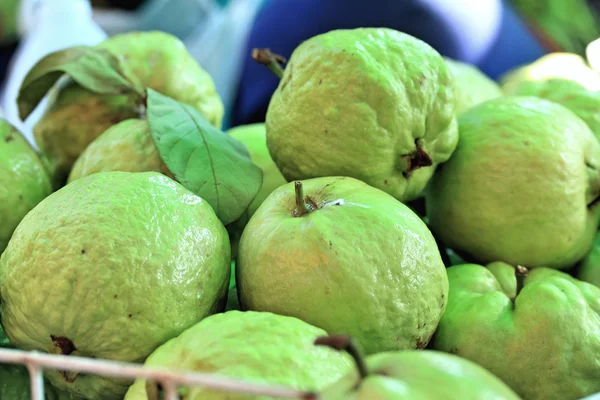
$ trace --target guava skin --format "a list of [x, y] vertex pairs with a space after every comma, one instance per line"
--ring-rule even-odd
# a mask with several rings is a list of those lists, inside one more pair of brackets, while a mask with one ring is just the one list
[[551, 79], [543, 81], [525, 81], [517, 85], [513, 90], [514, 95], [529, 96], [534, 96], [555, 102], [564, 106], [569, 109], [586, 123], [599, 141], [600, 139], [600, 92], [588, 90], [577, 82], [565, 79]]
[[578, 399], [600, 391], [600, 288], [578, 280], [563, 272], [543, 267], [530, 270], [523, 282], [523, 287], [518, 293], [518, 285], [514, 267], [497, 261], [487, 268], [472, 263], [452, 267], [447, 270], [450, 286], [448, 305], [432, 341], [432, 348], [454, 354], [476, 362], [500, 378], [518, 394], [526, 400]]
[[241, 237], [236, 268], [236, 282], [241, 310], [266, 311], [295, 317], [321, 328], [332, 334], [347, 334], [356, 338], [368, 353], [391, 350], [425, 348], [445, 308], [447, 289], [445, 268], [433, 236], [421, 219], [406, 206], [384, 192], [352, 178], [344, 177], [327, 177], [301, 181], [307, 200], [318, 207], [307, 214], [296, 217], [296, 200], [294, 182], [278, 187], [265, 201], [250, 220]]
[[15, 229], [23, 217], [52, 191], [48, 176], [37, 154], [20, 132], [6, 121], [0, 119], [0, 254], [4, 251]]
[[596, 234], [593, 244], [589, 252], [581, 261], [578, 267], [576, 278], [582, 281], [593, 284], [598, 287], [600, 287], [600, 234]]
[[495, 98], [500, 97], [504, 94], [498, 84], [483, 73], [483, 72], [473, 65], [455, 60], [445, 57], [444, 59], [447, 65], [453, 73], [455, 79], [456, 109], [456, 113], [459, 114], [485, 101]]
[[449, 354], [431, 350], [420, 351], [384, 352], [367, 357], [366, 362], [369, 374], [361, 380], [356, 370], [349, 374], [342, 380], [326, 390], [320, 395], [319, 400], [448, 400], [480, 399], [501, 400], [520, 400], [518, 396], [499, 379], [480, 366], [468, 360]]
[[[220, 128], [224, 112], [224, 107], [210, 75], [202, 69], [189, 53], [181, 40], [169, 34], [156, 31], [132, 32], [113, 36], [97, 46], [106, 49], [121, 59], [125, 73], [131, 80], [136, 81], [144, 88], [151, 88], [165, 95], [192, 106], [201, 111], [211, 124]], [[55, 88], [46, 111], [34, 128], [35, 141], [38, 145], [55, 184], [60, 186], [66, 179], [73, 164], [82, 151], [97, 137], [111, 126], [126, 119], [139, 117], [143, 106], [135, 96], [111, 95], [98, 95], [71, 83], [66, 89]]]
[[501, 261], [530, 268], [542, 266], [560, 269], [570, 268], [589, 251], [599, 223], [599, 211], [597, 200], [600, 193], [600, 144], [583, 120], [561, 105], [535, 97], [506, 96], [483, 103], [459, 115], [460, 141], [451, 159], [441, 167], [431, 181], [426, 194], [426, 207], [431, 229], [444, 245], [479, 262]]
[[148, 121], [141, 119], [129, 119], [112, 126], [92, 142], [81, 154], [73, 166], [68, 179], [69, 183], [79, 178], [99, 172], [113, 171], [136, 172], [159, 172], [171, 178], [175, 179], [163, 161], [152, 137]]
[[438, 164], [445, 162], [453, 152], [458, 140], [455, 117], [455, 92], [453, 76], [440, 54], [425, 43], [409, 35], [386, 28], [359, 28], [335, 30], [308, 39], [295, 49], [286, 67], [281, 81], [270, 102], [266, 116], [267, 144], [271, 155], [283, 175], [288, 181], [330, 176], [347, 176], [359, 179], [390, 194], [401, 201], [409, 201], [418, 198]]
[[[316, 392], [336, 382], [352, 369], [352, 362], [349, 356], [331, 349], [312, 345], [314, 340], [326, 332], [297, 319], [263, 312], [250, 312], [230, 311], [225, 313], [214, 315], [205, 319], [155, 350], [145, 362], [146, 366], [163, 367], [209, 373], [213, 373], [239, 380], [280, 386], [298, 390]], [[187, 391], [181, 400], [267, 400], [271, 397], [212, 390], [200, 388], [195, 388]], [[127, 393], [124, 400], [158, 400], [156, 384], [148, 383], [143, 380], [137, 380]]]
[[[209, 204], [176, 182], [158, 173], [101, 172], [76, 180], [43, 200], [20, 223], [0, 260], [0, 306], [4, 330], [13, 344], [22, 349], [140, 363], [157, 347], [209, 315], [224, 310], [230, 276], [230, 247], [226, 231]], [[63, 374], [53, 370], [45, 370], [46, 376], [53, 385], [91, 399], [120, 399], [132, 381], [91, 375]]]

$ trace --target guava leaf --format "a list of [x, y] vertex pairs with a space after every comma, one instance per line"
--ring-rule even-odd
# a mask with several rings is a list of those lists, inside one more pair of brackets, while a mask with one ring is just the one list
[[179, 182], [188, 189], [208, 202], [224, 225], [228, 224], [238, 219], [248, 207], [259, 191], [262, 184], [262, 170], [253, 163], [244, 145], [212, 125], [201, 112], [192, 107], [148, 88], [147, 107], [147, 115], [153, 138], [163, 161]]
[[134, 92], [143, 95], [143, 90], [138, 83], [128, 79], [123, 71], [123, 67], [119, 58], [105, 49], [85, 46], [77, 46], [51, 53], [41, 59], [26, 75], [20, 88], [17, 100], [20, 117], [23, 121], [30, 115], [54, 84], [65, 74], [69, 75], [73, 80], [83, 87], [93, 92], [107, 94], [122, 94]]

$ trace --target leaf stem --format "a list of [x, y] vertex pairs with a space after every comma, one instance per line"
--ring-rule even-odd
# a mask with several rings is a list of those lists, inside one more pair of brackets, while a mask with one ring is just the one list
[[348, 336], [335, 336], [322, 336], [317, 338], [314, 343], [316, 345], [323, 345], [338, 351], [346, 351], [353, 359], [356, 365], [361, 381], [368, 376], [368, 371], [364, 357], [352, 337]]
[[282, 56], [271, 52], [270, 49], [261, 49], [255, 48], [252, 52], [252, 58], [258, 63], [264, 65], [280, 79], [283, 77], [284, 71], [280, 64], [288, 61]]

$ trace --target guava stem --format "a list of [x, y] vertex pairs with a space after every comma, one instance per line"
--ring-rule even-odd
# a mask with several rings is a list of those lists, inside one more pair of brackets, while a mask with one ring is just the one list
[[527, 275], [529, 271], [526, 267], [518, 265], [515, 269], [515, 273], [517, 285], [516, 290], [516, 294], [515, 299], [517, 295], [518, 296], [524, 286], [524, 282]]
[[361, 381], [369, 375], [364, 356], [351, 336], [338, 336], [334, 335], [332, 336], [326, 336], [318, 337], [314, 342], [315, 345], [321, 345], [326, 346], [338, 351], [346, 351], [353, 359], [356, 365]]
[[257, 62], [264, 65], [280, 79], [283, 77], [284, 71], [280, 64], [288, 61], [282, 56], [271, 52], [270, 49], [259, 49], [257, 48], [252, 50], [252, 58]]
[[296, 200], [296, 207], [294, 211], [294, 216], [299, 217], [303, 216], [311, 212], [311, 210], [307, 204], [306, 199], [304, 195], [302, 182], [296, 181], [294, 184]]

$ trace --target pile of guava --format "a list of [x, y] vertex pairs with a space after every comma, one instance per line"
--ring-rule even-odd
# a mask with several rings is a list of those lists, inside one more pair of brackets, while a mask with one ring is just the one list
[[[224, 128], [224, 107], [210, 75], [193, 58], [179, 39], [159, 31], [116, 34], [97, 46], [76, 46], [48, 54], [28, 72], [17, 98], [21, 119], [26, 120], [48, 94], [50, 99], [34, 129], [36, 149], [6, 120], [0, 123], [0, 347], [72, 357], [118, 361], [172, 372], [213, 374], [221, 385], [174, 386], [179, 400], [259, 400], [293, 398], [317, 400], [582, 400], [600, 393], [600, 79], [597, 44], [589, 45], [588, 57], [556, 52], [510, 72], [496, 82], [472, 65], [446, 58], [416, 37], [383, 27], [333, 30], [302, 42], [287, 60], [263, 47], [248, 55], [280, 78], [263, 123]], [[47, 399], [160, 400], [170, 394], [165, 382], [46, 367], [43, 380]], [[0, 399], [29, 399], [29, 375], [26, 366], [0, 363]]]

